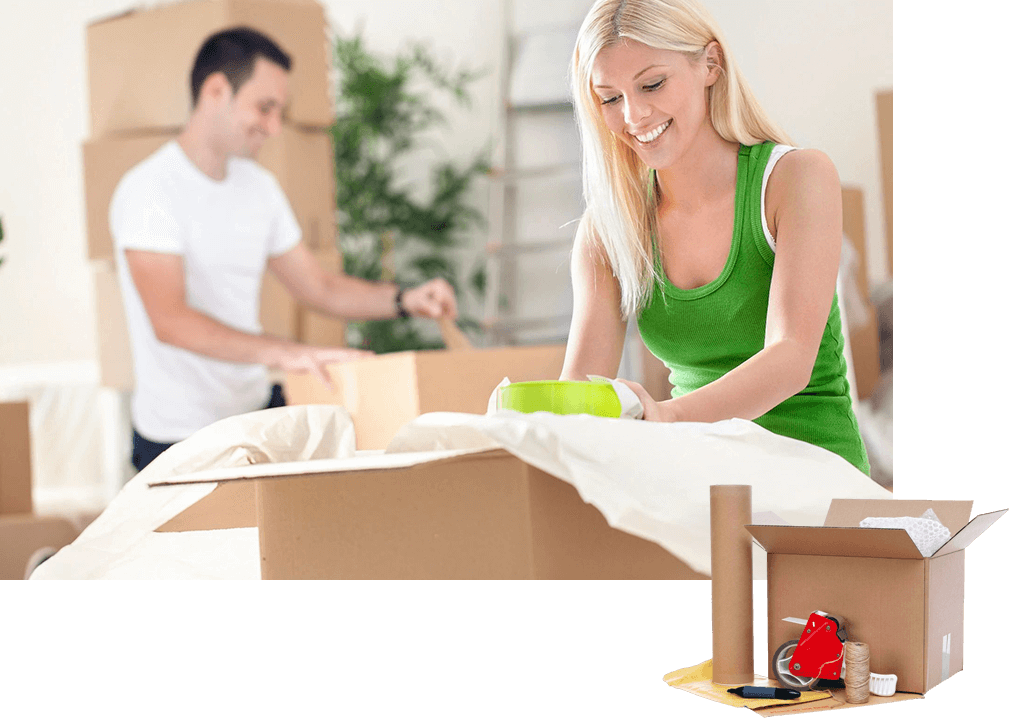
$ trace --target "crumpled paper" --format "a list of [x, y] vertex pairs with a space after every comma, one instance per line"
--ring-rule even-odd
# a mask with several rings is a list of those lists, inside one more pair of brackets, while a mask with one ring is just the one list
[[949, 529], [943, 525], [933, 510], [929, 508], [919, 517], [868, 517], [861, 520], [859, 526], [863, 528], [904, 528], [914, 543], [924, 557], [930, 557], [950, 539], [951, 533]]
[[[619, 381], [596, 375], [588, 375], [590, 381], [609, 383], [614, 387], [621, 404], [621, 413], [620, 418], [639, 419], [643, 418], [643, 407], [637, 395], [628, 387]], [[506, 376], [495, 388], [488, 399], [487, 410], [488, 415], [494, 414], [500, 411], [507, 411], [498, 408], [498, 398], [501, 390], [512, 383]]]
[[207, 469], [304, 460], [354, 456], [356, 440], [351, 416], [340, 406], [291, 406], [248, 413], [219, 421], [169, 448], [125, 485], [104, 512], [75, 541], [39, 566], [33, 574], [32, 579], [101, 578], [211, 578], [258, 579], [260, 575], [257, 528], [171, 533], [156, 533], [157, 528], [209, 494], [217, 484], [181, 485], [150, 490], [149, 484]]
[[[504, 411], [489, 415], [450, 413], [427, 413], [405, 425], [391, 441], [386, 452], [503, 448], [531, 465], [572, 484], [583, 500], [597, 508], [612, 527], [657, 543], [698, 572], [710, 574], [710, 486], [716, 484], [751, 484], [753, 514], [772, 512], [791, 525], [822, 526], [832, 498], [893, 499], [891, 494], [841, 457], [818, 446], [773, 433], [748, 420], [736, 419], [713, 423], [670, 423], [631, 421], [587, 415], [556, 415], [545, 412], [529, 414]], [[754, 543], [754, 578], [762, 578], [767, 574], [763, 551]]]

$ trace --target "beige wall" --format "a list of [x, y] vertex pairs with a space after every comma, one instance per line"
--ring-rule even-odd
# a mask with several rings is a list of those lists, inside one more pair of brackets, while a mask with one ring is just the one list
[[[0, 274], [0, 366], [28, 363], [91, 360], [96, 355], [91, 282], [85, 257], [83, 194], [79, 145], [89, 134], [83, 28], [89, 21], [139, 4], [121, 0], [54, 0], [41, 6], [21, 2], [0, 4], [0, 24], [6, 31], [0, 46], [0, 89], [5, 107], [0, 116], [0, 206], [7, 238], [0, 246], [6, 259]], [[707, 0], [746, 75], [767, 110], [785, 126], [799, 145], [822, 148], [833, 158], [843, 180], [866, 188], [871, 282], [884, 280], [883, 223], [872, 98], [875, 89], [892, 86], [892, 3], [873, 0]], [[453, 119], [454, 136], [430, 152], [466, 158], [492, 135], [499, 75], [501, 5], [498, 0], [441, 0], [419, 4], [410, 0], [326, 0], [327, 15], [340, 32], [361, 26], [370, 47], [393, 52], [407, 38], [428, 40], [441, 58], [491, 70], [473, 87], [474, 107]], [[514, 0], [516, 27], [576, 24], [590, 4], [587, 0]], [[407, 176], [422, 179], [423, 157]], [[30, 68], [26, 58], [40, 58]]]

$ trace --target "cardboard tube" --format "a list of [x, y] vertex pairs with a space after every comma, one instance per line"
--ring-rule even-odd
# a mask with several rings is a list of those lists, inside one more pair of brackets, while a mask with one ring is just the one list
[[712, 683], [727, 685], [749, 684], [754, 680], [753, 630], [752, 538], [744, 527], [752, 521], [751, 485], [712, 485], [710, 489], [712, 620], [713, 647]]

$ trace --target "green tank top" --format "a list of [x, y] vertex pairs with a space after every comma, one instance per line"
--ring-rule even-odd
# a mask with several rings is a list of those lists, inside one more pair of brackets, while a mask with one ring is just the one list
[[[761, 214], [761, 192], [763, 176], [774, 142], [739, 148], [733, 236], [729, 255], [721, 273], [713, 282], [689, 291], [676, 287], [668, 279], [657, 257], [659, 277], [649, 302], [639, 313], [638, 326], [642, 339], [650, 351], [670, 369], [671, 397], [680, 396], [714, 381], [763, 349], [774, 253], [764, 236]], [[757, 424], [773, 432], [818, 445], [839, 455], [869, 475], [869, 462], [853, 409], [843, 346], [838, 300], [835, 294], [808, 387], [754, 420]]]

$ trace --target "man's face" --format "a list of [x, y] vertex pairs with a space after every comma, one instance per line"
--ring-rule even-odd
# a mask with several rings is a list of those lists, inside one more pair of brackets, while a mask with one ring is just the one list
[[280, 132], [288, 95], [288, 73], [277, 64], [259, 56], [255, 61], [252, 74], [222, 106], [219, 116], [221, 138], [229, 155], [255, 158], [266, 140]]

